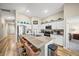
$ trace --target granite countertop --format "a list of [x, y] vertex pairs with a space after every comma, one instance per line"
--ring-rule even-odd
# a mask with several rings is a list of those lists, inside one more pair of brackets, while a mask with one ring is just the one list
[[42, 36], [38, 37], [30, 35], [22, 35], [20, 36], [25, 38], [37, 48], [41, 48], [41, 47], [50, 41], [51, 41], [51, 38], [50, 37]]

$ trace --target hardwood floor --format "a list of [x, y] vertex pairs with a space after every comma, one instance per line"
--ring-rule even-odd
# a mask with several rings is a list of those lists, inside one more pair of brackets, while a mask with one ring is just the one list
[[[0, 56], [17, 56], [17, 49], [16, 45], [17, 47], [16, 42], [16, 36], [14, 35], [10, 35], [8, 36], [1, 41], [0, 42]], [[64, 48], [59, 46], [58, 49], [57, 54], [60, 56], [79, 56], [79, 51], [75, 51], [68, 49], [64, 49]]]
[[58, 54], [60, 56], [79, 56], [79, 51], [74, 51], [69, 49], [65, 49], [62, 47], [58, 47], [57, 55]]
[[0, 46], [0, 54], [2, 57], [5, 53], [6, 48], [7, 44], [7, 42], [8, 42], [6, 38], [8, 37], [5, 37], [2, 41], [1, 39]]
[[0, 45], [1, 45], [0, 49], [1, 49], [0, 55], [3, 56], [16, 56], [17, 55], [16, 44], [16, 39], [15, 35], [11, 35], [7, 36], [4, 40]]

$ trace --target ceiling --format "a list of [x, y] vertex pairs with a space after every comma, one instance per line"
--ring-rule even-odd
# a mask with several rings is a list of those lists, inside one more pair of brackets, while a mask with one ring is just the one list
[[18, 11], [18, 12], [28, 16], [32, 16], [43, 17], [47, 17], [48, 16], [56, 13], [63, 10], [64, 4], [62, 3], [0, 3], [0, 8], [14, 10]]

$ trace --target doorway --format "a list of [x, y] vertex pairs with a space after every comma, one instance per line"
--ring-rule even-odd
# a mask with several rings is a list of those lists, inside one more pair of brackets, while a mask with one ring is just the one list
[[[79, 51], [79, 47], [78, 49], [79, 45], [79, 17], [77, 16], [73, 17], [71, 17], [67, 20], [67, 24], [69, 24], [67, 28], [68, 30], [67, 31], [68, 33], [67, 34], [69, 42], [69, 49], [76, 51]], [[66, 44], [67, 44], [67, 43], [66, 42]]]

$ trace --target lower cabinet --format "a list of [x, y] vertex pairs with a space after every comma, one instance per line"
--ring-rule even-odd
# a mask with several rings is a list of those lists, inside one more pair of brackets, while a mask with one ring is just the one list
[[54, 43], [58, 44], [59, 45], [63, 46], [64, 42], [64, 36], [60, 35], [51, 35], [52, 38]]

